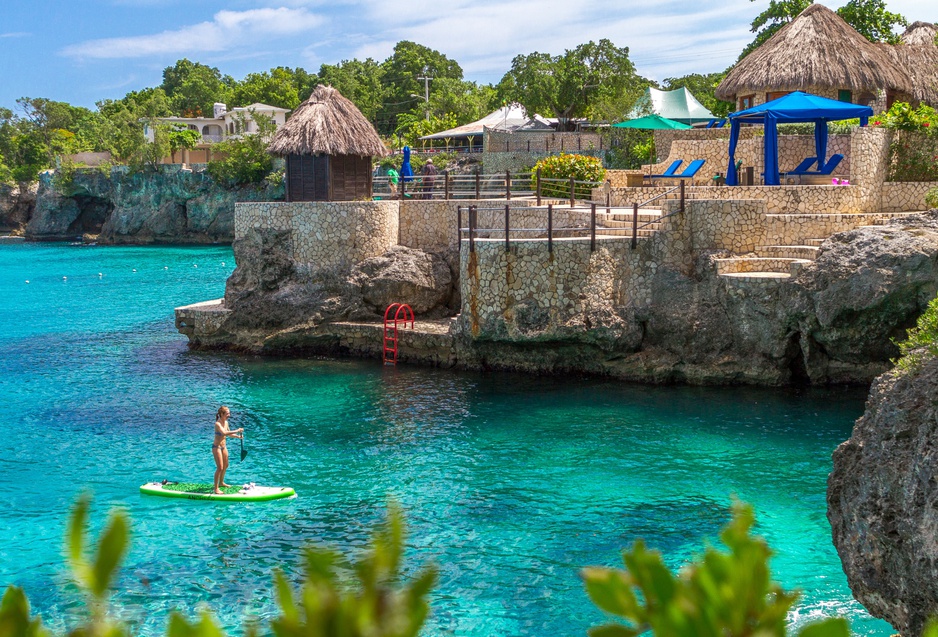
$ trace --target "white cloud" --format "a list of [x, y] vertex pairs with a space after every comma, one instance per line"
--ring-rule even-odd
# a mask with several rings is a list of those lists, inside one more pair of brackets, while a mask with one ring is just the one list
[[31, 33], [25, 32], [9, 32], [5, 33], [0, 33], [0, 38], [14, 38], [27, 37], [31, 35]]
[[213, 20], [151, 35], [110, 38], [92, 40], [65, 47], [61, 52], [65, 56], [82, 59], [112, 59], [135, 58], [164, 54], [178, 55], [205, 52], [221, 52], [258, 43], [273, 37], [295, 35], [321, 26], [325, 19], [306, 10], [281, 7], [236, 11], [222, 10], [213, 15]]

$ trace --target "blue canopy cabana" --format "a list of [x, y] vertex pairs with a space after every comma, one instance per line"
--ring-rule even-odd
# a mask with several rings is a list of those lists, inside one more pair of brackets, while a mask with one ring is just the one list
[[765, 128], [764, 147], [765, 185], [779, 185], [777, 124], [814, 122], [818, 166], [825, 166], [827, 150], [827, 122], [859, 117], [861, 126], [866, 126], [873, 111], [871, 107], [842, 102], [798, 91], [763, 104], [730, 114], [731, 131], [729, 145], [729, 163], [726, 179], [727, 185], [737, 185], [735, 165], [735, 153], [741, 123], [763, 124]]

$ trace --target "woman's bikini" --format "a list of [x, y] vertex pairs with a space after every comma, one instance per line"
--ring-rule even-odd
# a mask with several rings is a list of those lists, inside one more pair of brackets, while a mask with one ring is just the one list
[[221, 448], [225, 448], [225, 440], [226, 438], [224, 434], [221, 434], [216, 431], [214, 435], [214, 442], [212, 446], [213, 449]]

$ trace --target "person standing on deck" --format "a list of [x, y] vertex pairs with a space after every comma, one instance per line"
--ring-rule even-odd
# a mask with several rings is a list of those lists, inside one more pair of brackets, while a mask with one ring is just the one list
[[425, 164], [421, 172], [422, 180], [423, 199], [432, 199], [435, 181], [438, 171], [433, 163], [432, 159], [428, 159]]

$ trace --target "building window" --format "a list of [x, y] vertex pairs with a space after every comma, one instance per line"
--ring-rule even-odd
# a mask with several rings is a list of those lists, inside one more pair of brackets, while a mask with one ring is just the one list
[[782, 97], [790, 93], [790, 91], [777, 91], [773, 92], [766, 92], [766, 102], [768, 102]]
[[838, 101], [849, 103], [852, 103], [852, 92], [849, 90], [842, 89], [838, 91]]
[[739, 110], [744, 110], [750, 108], [754, 105], [754, 95], [747, 95], [739, 98]]

